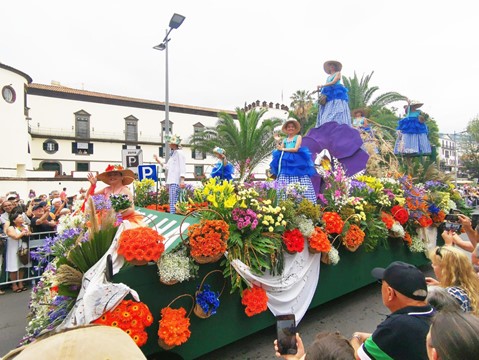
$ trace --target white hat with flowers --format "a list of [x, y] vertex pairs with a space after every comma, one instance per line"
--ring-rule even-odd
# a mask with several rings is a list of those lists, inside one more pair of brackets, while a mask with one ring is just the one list
[[175, 134], [171, 135], [167, 135], [166, 137], [166, 141], [171, 144], [181, 145], [180, 144], [182, 139], [181, 139], [179, 135]]

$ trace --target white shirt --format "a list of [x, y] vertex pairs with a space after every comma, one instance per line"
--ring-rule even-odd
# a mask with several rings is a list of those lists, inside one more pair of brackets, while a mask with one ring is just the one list
[[166, 184], [180, 184], [180, 177], [186, 177], [186, 170], [185, 157], [181, 150], [174, 150], [168, 161], [165, 165], [165, 167], [168, 171], [167, 172]]

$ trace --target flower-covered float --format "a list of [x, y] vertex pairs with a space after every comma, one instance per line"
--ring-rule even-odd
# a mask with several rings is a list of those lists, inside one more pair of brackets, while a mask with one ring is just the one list
[[[33, 341], [46, 332], [91, 323], [118, 327], [127, 332], [146, 354], [169, 350], [188, 358], [199, 356], [275, 323], [273, 314], [295, 313], [299, 321], [308, 309], [335, 298], [370, 283], [370, 269], [398, 259], [419, 265], [429, 262], [424, 254], [428, 247], [436, 245], [437, 229], [450, 209], [463, 206], [459, 195], [451, 184], [435, 181], [416, 183], [408, 176], [381, 178], [364, 175], [348, 178], [341, 164], [333, 159], [332, 166], [321, 173], [325, 185], [316, 205], [302, 198], [303, 187], [296, 185], [280, 187], [272, 181], [237, 184], [211, 179], [196, 188], [187, 188], [182, 206], [188, 216], [169, 214], [161, 211], [168, 202], [164, 189], [155, 192], [149, 180], [136, 183], [136, 197], [150, 203], [136, 209], [145, 215], [144, 222], [149, 227], [129, 228], [128, 222], [122, 222], [110, 203], [92, 197], [89, 211], [66, 217], [62, 222], [56, 237], [49, 239], [33, 254], [40, 266], [46, 265], [42, 278], [33, 291], [25, 344]], [[205, 279], [213, 271], [218, 273]]]

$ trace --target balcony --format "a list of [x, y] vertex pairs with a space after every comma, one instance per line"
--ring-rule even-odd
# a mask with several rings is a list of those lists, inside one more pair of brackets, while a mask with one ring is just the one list
[[[58, 128], [37, 127], [33, 126], [28, 127], [29, 134], [33, 136], [53, 138], [64, 138], [69, 139], [78, 140], [81, 138], [75, 137], [75, 130], [70, 129]], [[118, 132], [106, 132], [90, 131], [90, 138], [83, 138], [80, 140], [91, 141], [110, 141], [114, 140], [118, 141], [125, 142], [125, 135], [124, 131]], [[160, 143], [161, 137], [158, 135], [157, 137], [145, 136], [138, 134], [138, 143], [153, 143], [157, 144]]]

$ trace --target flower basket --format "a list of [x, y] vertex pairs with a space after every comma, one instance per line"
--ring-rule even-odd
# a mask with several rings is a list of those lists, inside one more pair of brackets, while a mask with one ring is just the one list
[[148, 264], [148, 261], [144, 260], [139, 260], [133, 259], [128, 262], [131, 264], [137, 266], [143, 266]]
[[[216, 313], [216, 309], [219, 305], [219, 299], [225, 287], [225, 281], [223, 277], [223, 286], [221, 290], [217, 295], [213, 292], [209, 290], [209, 286], [207, 284], [204, 288], [204, 283], [208, 276], [214, 273], [218, 273], [222, 275], [222, 270], [213, 270], [206, 274], [203, 279], [198, 289], [195, 293], [195, 297], [196, 301], [194, 309], [194, 314], [198, 317], [204, 319], [208, 318], [212, 315]], [[211, 299], [201, 301], [201, 297], [205, 291], [209, 293], [215, 299]], [[218, 304], [211, 304], [211, 301], [216, 301]], [[201, 303], [204, 303], [204, 306], [202, 308]], [[205, 310], [205, 308], [206, 307], [209, 309]]]
[[308, 249], [309, 253], [314, 254], [323, 253], [320, 251], [315, 249], [309, 245], [308, 244]]
[[268, 298], [266, 292], [263, 288], [253, 285], [253, 286], [243, 291], [241, 303], [246, 306], [245, 310], [246, 316], [250, 317], [265, 311], [267, 310], [267, 306]]
[[166, 285], [173, 285], [179, 282], [186, 281], [196, 276], [198, 266], [196, 266], [191, 258], [187, 256], [186, 249], [180, 247], [180, 249], [164, 254], [162, 256], [157, 262], [158, 273], [160, 282]]
[[330, 258], [328, 253], [326, 252], [322, 252], [321, 255], [321, 262], [325, 264], [330, 265], [332, 264], [332, 262]]
[[[194, 297], [188, 294], [183, 294], [172, 300], [166, 307], [161, 310], [161, 318], [159, 322], [158, 336], [158, 345], [165, 350], [169, 350], [186, 342], [189, 338], [191, 334], [190, 329], [189, 331], [190, 322], [189, 318], [194, 306]], [[183, 297], [188, 297], [192, 299], [193, 303], [188, 315], [183, 307], [176, 309], [171, 308], [171, 305], [176, 301]]]
[[[182, 221], [180, 225], [180, 236], [185, 245], [189, 247], [191, 257], [199, 264], [213, 263], [219, 260], [225, 252], [227, 247], [227, 241], [229, 237], [229, 225], [224, 221], [222, 215], [211, 209], [199, 209], [189, 213]], [[196, 212], [207, 211], [217, 214], [222, 220], [201, 220], [199, 224], [193, 224], [188, 229], [188, 240], [184, 239], [182, 233], [182, 226], [185, 220], [196, 213]]]
[[155, 230], [147, 227], [139, 227], [125, 230], [121, 233], [119, 241], [118, 254], [123, 256], [129, 262], [135, 265], [144, 265], [151, 261], [157, 261], [161, 256], [165, 248], [164, 242], [164, 237]]
[[348, 251], [353, 252], [355, 252], [360, 246], [361, 245], [353, 246], [349, 246], [345, 245], [345, 247]]
[[159, 280], [162, 284], [172, 286], [170, 285], [174, 285], [178, 283], [180, 281], [176, 280], [172, 280], [168, 281], [163, 280], [160, 276]]

